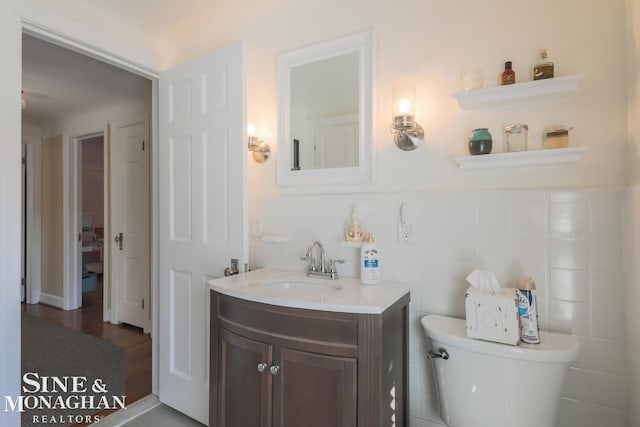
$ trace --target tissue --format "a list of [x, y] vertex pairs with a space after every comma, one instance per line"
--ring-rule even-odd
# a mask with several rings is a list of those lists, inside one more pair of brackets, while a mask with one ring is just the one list
[[466, 322], [466, 329], [468, 337], [507, 344], [516, 345], [519, 340], [519, 325], [516, 289], [510, 288], [501, 289], [497, 276], [491, 271], [475, 270], [467, 276], [467, 280], [471, 285], [468, 289], [465, 296]]
[[471, 285], [471, 286], [480, 291], [491, 293], [496, 293], [500, 292], [500, 287], [498, 279], [494, 272], [481, 270], [476, 269], [468, 275], [466, 279]]

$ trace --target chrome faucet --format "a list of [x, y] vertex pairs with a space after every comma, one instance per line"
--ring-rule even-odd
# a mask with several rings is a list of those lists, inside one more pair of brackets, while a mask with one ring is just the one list
[[[338, 259], [330, 259], [328, 263], [325, 260], [325, 255], [323, 246], [320, 241], [314, 241], [307, 249], [304, 256], [300, 259], [306, 261], [310, 261], [307, 270], [307, 275], [311, 277], [317, 277], [329, 279], [338, 279], [337, 269], [335, 263], [344, 263], [344, 260]], [[319, 260], [313, 256], [314, 248], [318, 247], [319, 255]]]

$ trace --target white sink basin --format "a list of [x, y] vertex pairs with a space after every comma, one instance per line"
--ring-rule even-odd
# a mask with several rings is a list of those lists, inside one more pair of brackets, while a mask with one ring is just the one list
[[281, 280], [283, 281], [266, 282], [260, 286], [266, 289], [285, 294], [289, 294], [293, 293], [298, 294], [307, 294], [333, 292], [341, 290], [341, 286], [337, 284], [330, 282], [325, 283], [321, 282], [301, 280]]

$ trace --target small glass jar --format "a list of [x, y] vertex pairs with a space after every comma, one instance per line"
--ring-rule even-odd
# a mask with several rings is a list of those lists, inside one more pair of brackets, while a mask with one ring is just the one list
[[515, 124], [510, 126], [505, 127], [504, 130], [505, 152], [511, 152], [526, 151], [528, 142], [528, 125], [524, 124]]
[[547, 130], [545, 136], [545, 148], [549, 149], [562, 148], [567, 148], [569, 144], [568, 141], [568, 135], [569, 129], [566, 129], [562, 126], [559, 125], [554, 127]]

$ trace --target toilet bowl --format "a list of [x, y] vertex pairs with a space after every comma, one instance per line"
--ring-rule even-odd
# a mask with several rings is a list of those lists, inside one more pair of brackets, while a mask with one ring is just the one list
[[570, 362], [576, 359], [579, 351], [579, 342], [574, 336], [541, 332], [541, 344], [521, 344], [514, 346], [473, 339], [466, 336], [466, 320], [429, 314], [421, 319], [422, 328], [430, 343], [441, 416], [448, 427], [554, 427], [563, 384]]

